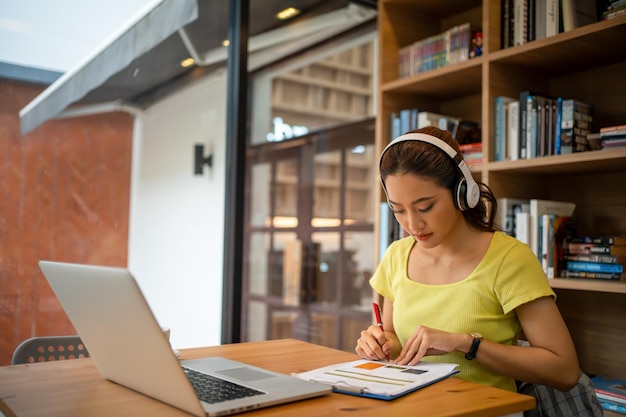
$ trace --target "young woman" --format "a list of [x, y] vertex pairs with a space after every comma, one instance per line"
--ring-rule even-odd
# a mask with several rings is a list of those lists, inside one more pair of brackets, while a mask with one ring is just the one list
[[[448, 132], [429, 127], [400, 136], [390, 143], [380, 156], [380, 178], [390, 206], [399, 224], [410, 235], [392, 243], [370, 281], [371, 287], [383, 297], [383, 333], [375, 324], [362, 332], [356, 347], [357, 354], [366, 359], [383, 360], [388, 353], [395, 364], [415, 364], [421, 360], [458, 363], [460, 372], [457, 376], [469, 381], [515, 391], [515, 380], [550, 386], [566, 391], [575, 386], [579, 377], [578, 359], [570, 335], [555, 302], [555, 296], [537, 258], [528, 246], [497, 230], [493, 224], [497, 201], [488, 186], [473, 180], [455, 140]], [[518, 336], [521, 330], [531, 347], [518, 347]]]

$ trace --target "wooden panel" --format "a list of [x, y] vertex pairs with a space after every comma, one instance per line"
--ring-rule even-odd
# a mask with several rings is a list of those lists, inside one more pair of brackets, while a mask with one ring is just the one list
[[598, 374], [607, 373], [617, 378], [626, 379], [626, 363], [623, 359], [626, 348], [626, 319], [626, 308], [625, 295], [608, 293], [557, 289], [557, 303], [564, 317], [576, 346], [581, 367], [588, 374]]

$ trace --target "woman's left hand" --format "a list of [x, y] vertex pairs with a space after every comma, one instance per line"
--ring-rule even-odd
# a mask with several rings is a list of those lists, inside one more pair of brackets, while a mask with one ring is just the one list
[[401, 352], [393, 362], [401, 365], [416, 365], [424, 356], [439, 355], [455, 351], [459, 344], [461, 335], [442, 331], [423, 326], [418, 326], [413, 334], [404, 345]]

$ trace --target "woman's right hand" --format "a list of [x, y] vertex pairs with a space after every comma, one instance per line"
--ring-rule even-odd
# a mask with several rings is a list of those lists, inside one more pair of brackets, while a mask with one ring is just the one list
[[387, 338], [384, 333], [378, 326], [370, 325], [367, 329], [361, 332], [361, 337], [357, 340], [357, 344], [355, 350], [356, 352], [361, 358], [371, 360], [386, 360], [386, 354], [391, 352], [394, 346], [394, 342], [391, 338]]

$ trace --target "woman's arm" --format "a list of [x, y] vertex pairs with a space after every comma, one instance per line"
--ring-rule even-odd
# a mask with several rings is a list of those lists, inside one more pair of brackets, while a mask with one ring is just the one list
[[526, 338], [531, 347], [507, 346], [485, 340], [481, 342], [477, 355], [476, 360], [485, 366], [501, 374], [510, 376], [518, 380], [549, 386], [566, 391], [576, 385], [579, 377], [579, 366], [576, 352], [570, 334], [553, 298], [544, 297], [519, 306], [516, 311]]

